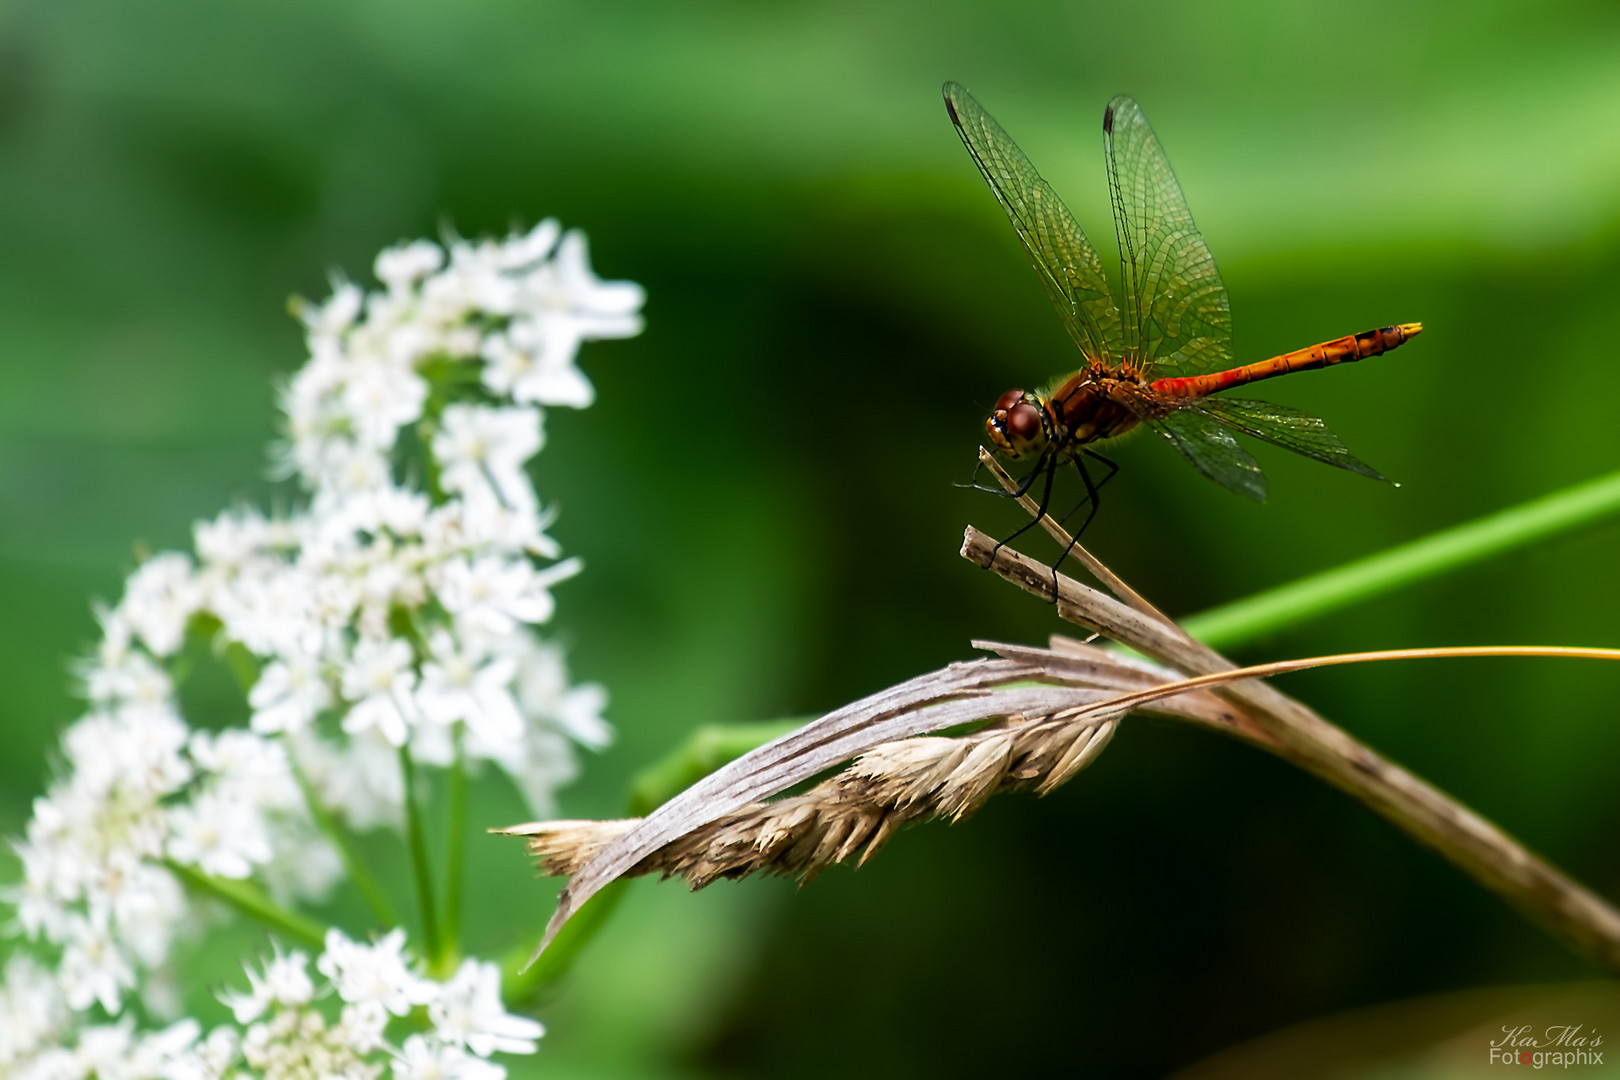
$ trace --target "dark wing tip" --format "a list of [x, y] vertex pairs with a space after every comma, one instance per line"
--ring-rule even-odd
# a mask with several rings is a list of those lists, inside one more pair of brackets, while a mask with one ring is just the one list
[[1127, 123], [1131, 122], [1130, 115], [1133, 110], [1140, 112], [1140, 107], [1131, 96], [1124, 94], [1116, 94], [1108, 103], [1105, 109], [1103, 121], [1103, 129], [1105, 133], [1111, 136], [1114, 132], [1116, 121], [1124, 116]]
[[962, 123], [955, 104], [955, 98], [965, 93], [964, 89], [957, 83], [953, 81], [948, 81], [943, 84], [942, 93], [949, 117], [954, 124], [960, 127]]

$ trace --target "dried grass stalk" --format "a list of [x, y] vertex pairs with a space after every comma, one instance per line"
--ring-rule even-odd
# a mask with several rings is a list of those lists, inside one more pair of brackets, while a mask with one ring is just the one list
[[[997, 793], [1034, 789], [1044, 794], [1068, 780], [1096, 758], [1117, 730], [1118, 717], [1053, 720], [1017, 716], [961, 737], [916, 737], [881, 744], [864, 753], [842, 771], [801, 794], [740, 807], [663, 845], [633, 865], [626, 874], [684, 878], [695, 890], [720, 879], [763, 873], [809, 880], [828, 867], [857, 856], [862, 865], [902, 826], [932, 818], [963, 819]], [[641, 818], [616, 821], [559, 821], [512, 827], [501, 832], [528, 837], [528, 849], [548, 875], [578, 875], [614, 843], [640, 826]]]
[[[1173, 683], [1177, 673], [1059, 636], [1050, 649], [980, 642], [976, 646], [999, 653], [1000, 659], [957, 663], [845, 707], [730, 762], [643, 818], [607, 822], [563, 821], [531, 823], [494, 831], [525, 838], [545, 873], [571, 876], [540, 950], [578, 907], [609, 881], [627, 874], [682, 876], [697, 888], [719, 877], [761, 872], [809, 877], [858, 853], [863, 863], [900, 825], [931, 817], [961, 818], [999, 791], [1034, 789], [1044, 794], [1076, 774], [1101, 751], [1119, 718], [1097, 708], [1111, 698]], [[1207, 689], [1152, 702], [1147, 709], [1256, 740], [1265, 738], [1252, 721]], [[852, 759], [850, 767], [803, 794], [765, 803], [767, 798]], [[958, 738], [915, 738], [931, 731], [989, 720], [992, 726]]]
[[[582, 903], [619, 875], [654, 873], [685, 878], [695, 889], [721, 877], [763, 873], [812, 877], [828, 866], [854, 858], [863, 863], [902, 825], [933, 817], [959, 820], [1002, 790], [1052, 791], [1096, 758], [1128, 709], [1146, 709], [1192, 721], [1252, 742], [1328, 780], [1449, 860], [1567, 942], [1620, 972], [1620, 912], [1531, 853], [1502, 831], [1257, 678], [1322, 662], [1283, 663], [1240, 671], [1154, 610], [1104, 569], [1101, 576], [1126, 602], [1104, 596], [969, 528], [962, 554], [1028, 591], [1055, 602], [1059, 615], [1166, 665], [1136, 662], [1060, 637], [1047, 649], [987, 644], [1000, 658], [952, 665], [858, 701], [736, 759], [639, 820], [541, 822], [496, 831], [528, 838], [530, 850], [548, 873], [571, 875], [536, 957]], [[1361, 654], [1328, 662], [1462, 654], [1470, 650], [1408, 650], [1397, 654]], [[800, 795], [764, 800], [847, 761], [847, 767]], [[978, 720], [992, 723], [968, 735], [946, 738], [927, 734]], [[1597, 655], [1605, 650], [1540, 650], [1540, 654]], [[1537, 649], [1471, 650], [1524, 655]]]

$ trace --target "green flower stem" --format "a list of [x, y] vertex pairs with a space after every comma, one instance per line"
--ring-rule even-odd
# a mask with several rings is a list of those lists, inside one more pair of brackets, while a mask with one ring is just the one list
[[433, 897], [432, 878], [417, 789], [416, 773], [407, 743], [398, 749], [403, 782], [406, 827], [422, 923], [423, 955], [436, 962], [441, 955], [440, 935]]
[[1490, 557], [1599, 520], [1620, 511], [1620, 472], [1616, 472], [1274, 589], [1190, 617], [1181, 622], [1189, 634], [1216, 649], [1240, 645], [1307, 620], [1412, 583], [1425, 580]]
[[351, 834], [324, 805], [306, 775], [289, 752], [288, 756], [292, 772], [303, 794], [306, 805], [317, 827], [333, 845], [351, 881], [355, 884], [383, 927], [390, 928], [399, 925], [400, 921], [397, 914], [379, 882], [360, 853]]
[[455, 964], [459, 962], [463, 873], [465, 857], [465, 837], [467, 821], [467, 775], [464, 742], [464, 724], [457, 724], [454, 730], [454, 755], [449, 775], [447, 862], [443, 925], [444, 929], [444, 948], [436, 963], [440, 976], [448, 976]]
[[192, 891], [218, 899], [282, 936], [316, 950], [323, 948], [326, 928], [323, 924], [278, 905], [251, 881], [218, 878], [205, 874], [193, 867], [165, 858], [163, 865]]
[[[706, 725], [694, 730], [677, 749], [634, 776], [626, 803], [631, 816], [643, 816], [714, 770], [762, 744], [802, 726], [809, 718], [740, 725]], [[502, 961], [504, 999], [513, 1002], [529, 1001], [567, 972], [581, 950], [590, 942], [617, 907], [630, 880], [623, 877], [606, 886], [574, 915], [541, 957], [529, 966], [533, 946], [512, 950]]]

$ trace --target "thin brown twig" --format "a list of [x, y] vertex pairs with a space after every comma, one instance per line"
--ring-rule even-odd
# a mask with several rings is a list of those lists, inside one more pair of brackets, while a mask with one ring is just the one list
[[[1261, 682], [1247, 679], [1216, 689], [1268, 737], [1260, 744], [1340, 788], [1452, 863], [1544, 928], [1613, 972], [1620, 972], [1620, 911], [1551, 866], [1493, 824], [1423, 780], [1388, 761], [1299, 702]], [[1201, 676], [1232, 671], [1236, 666], [1210, 649], [1160, 623], [1145, 625], [1139, 613], [1061, 574], [1053, 597], [1053, 571], [969, 528], [962, 554], [1042, 599], [1055, 600], [1059, 615], [1182, 671]]]
[[1019, 492], [1020, 484], [1007, 473], [991, 451], [981, 446], [979, 452], [981, 465], [988, 469], [996, 480], [1041, 526], [1062, 548], [1117, 597], [1131, 607], [1170, 626], [1176, 625], [1148, 601], [1129, 586], [1083, 546], [1076, 541], [1051, 514], [1043, 512], [1036, 500], [1025, 491]]

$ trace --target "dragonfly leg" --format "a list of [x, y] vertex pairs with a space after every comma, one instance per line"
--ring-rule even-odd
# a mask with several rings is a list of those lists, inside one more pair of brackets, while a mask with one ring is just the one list
[[[1003, 539], [999, 540], [992, 551], [992, 555], [1047, 517], [1052, 494], [1057, 462], [1051, 458], [1042, 458], [1041, 461], [1020, 486], [1026, 491], [1032, 484], [1036, 474], [1044, 473], [1045, 477], [1040, 500], [1036, 511], [1031, 520]], [[1050, 601], [1056, 603], [1055, 587]]]
[[[1069, 555], [1096, 515], [1100, 506], [1100, 492], [1103, 486], [1120, 471], [1117, 462], [1089, 448], [1083, 448], [1073, 459], [1087, 491], [1087, 496], [1064, 516], [1058, 524], [1065, 524], [1081, 507], [1089, 505], [1089, 510], [1079, 528], [1072, 533], [1069, 543], [1053, 565], [1053, 594], [1056, 595], [1058, 568]], [[1094, 480], [1086, 467], [1084, 459], [1088, 455], [1108, 470], [1101, 477]]]
[[983, 485], [977, 482], [977, 477], [984, 467], [982, 459], [977, 465], [968, 483], [954, 485], [958, 487], [991, 493], [1002, 497], [1019, 498], [1025, 495], [1038, 477], [1045, 473], [1050, 475], [1048, 462], [1043, 458], [1023, 477], [1019, 481], [1017, 487], [1010, 491], [998, 486]]

